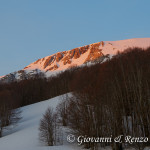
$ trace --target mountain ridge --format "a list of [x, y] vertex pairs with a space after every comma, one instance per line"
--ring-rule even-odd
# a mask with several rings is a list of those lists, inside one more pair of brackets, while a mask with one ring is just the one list
[[75, 48], [70, 50], [59, 52], [43, 58], [41, 58], [30, 64], [23, 69], [18, 71], [1, 77], [1, 81], [5, 81], [8, 82], [25, 79], [29, 78], [38, 73], [42, 72], [48, 77], [51, 75], [56, 73], [70, 68], [76, 66], [80, 66], [86, 64], [86, 63], [94, 61], [102, 57], [101, 61], [102, 61], [107, 57], [105, 56], [110, 57], [114, 55], [119, 51], [121, 52], [130, 47], [137, 47], [146, 48], [150, 46], [150, 38], [132, 38], [134, 39], [130, 39], [115, 41], [103, 41]]

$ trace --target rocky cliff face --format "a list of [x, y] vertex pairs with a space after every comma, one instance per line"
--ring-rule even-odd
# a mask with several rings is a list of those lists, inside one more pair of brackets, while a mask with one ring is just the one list
[[138, 38], [136, 39], [132, 39], [117, 41], [103, 41], [80, 47], [70, 50], [61, 52], [39, 59], [36, 61], [27, 66], [23, 69], [19, 71], [9, 74], [5, 76], [1, 77], [1, 81], [11, 82], [14, 81], [20, 80], [27, 79], [34, 76], [38, 74], [44, 73], [47, 77], [57, 72], [76, 66], [80, 66], [89, 62], [104, 61], [104, 59], [109, 58], [116, 54], [119, 51], [123, 51], [128, 48], [131, 47], [138, 47], [147, 48], [150, 44], [150, 38]]
[[41, 70], [45, 72], [52, 71], [58, 71], [66, 69], [71, 67], [72, 66], [76, 66], [81, 65], [85, 63], [96, 59], [102, 56], [103, 56], [102, 49], [100, 48], [104, 46], [104, 41], [88, 45], [81, 47], [76, 48], [68, 51], [59, 52], [53, 55], [45, 57], [45, 58], [40, 59], [24, 68], [24, 70], [30, 70], [37, 69]]

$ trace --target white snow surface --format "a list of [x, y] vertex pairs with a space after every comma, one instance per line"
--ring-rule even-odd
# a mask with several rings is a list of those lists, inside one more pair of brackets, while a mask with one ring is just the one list
[[116, 41], [107, 41], [106, 40], [105, 45], [102, 51], [105, 56], [107, 54], [114, 55], [119, 51], [121, 52], [130, 47], [131, 48], [137, 47], [144, 48], [150, 47], [150, 38], [133, 38], [135, 39], [131, 39]]
[[62, 100], [64, 95], [63, 95], [51, 99], [34, 104], [26, 106], [21, 108], [22, 112], [22, 118], [19, 122], [17, 126], [10, 131], [6, 132], [4, 137], [0, 138], [0, 150], [62, 150], [77, 150], [81, 148], [73, 145], [75, 144], [66, 144], [58, 146], [53, 146], [49, 147], [47, 146], [43, 146], [39, 141], [38, 135], [39, 131], [38, 132], [39, 124], [40, 120], [48, 107], [50, 106], [54, 108], [55, 109], [58, 103]]

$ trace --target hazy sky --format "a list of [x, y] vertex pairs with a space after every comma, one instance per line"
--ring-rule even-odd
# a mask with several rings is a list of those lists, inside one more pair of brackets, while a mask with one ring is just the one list
[[0, 0], [0, 76], [23, 68], [32, 62], [40, 58], [50, 55], [59, 51], [67, 50], [92, 43], [102, 41], [110, 41], [127, 39], [131, 38], [135, 38], [150, 37], [150, 0]]

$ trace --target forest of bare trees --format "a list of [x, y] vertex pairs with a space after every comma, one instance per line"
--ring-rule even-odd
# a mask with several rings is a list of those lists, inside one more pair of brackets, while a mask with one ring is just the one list
[[[133, 49], [129, 49], [122, 53], [120, 53], [112, 59], [102, 64], [98, 64], [90, 68], [84, 68], [80, 71], [76, 73], [76, 80], [72, 81], [71, 85], [74, 90], [73, 96], [70, 100], [68, 108], [68, 116], [71, 128], [75, 131], [76, 135], [86, 135], [89, 137], [109, 137], [110, 135], [114, 138], [122, 134], [124, 138], [129, 135], [132, 137], [146, 137], [150, 139], [150, 77], [150, 48], [145, 51], [139, 48], [135, 48]], [[133, 142], [132, 145], [123, 140], [123, 144], [117, 143], [102, 143], [101, 146], [106, 146], [108, 145], [112, 146], [114, 150], [120, 150], [124, 147], [132, 146], [140, 149], [150, 144], [149, 142]], [[97, 143], [92, 143], [84, 143], [85, 148], [97, 149]]]

